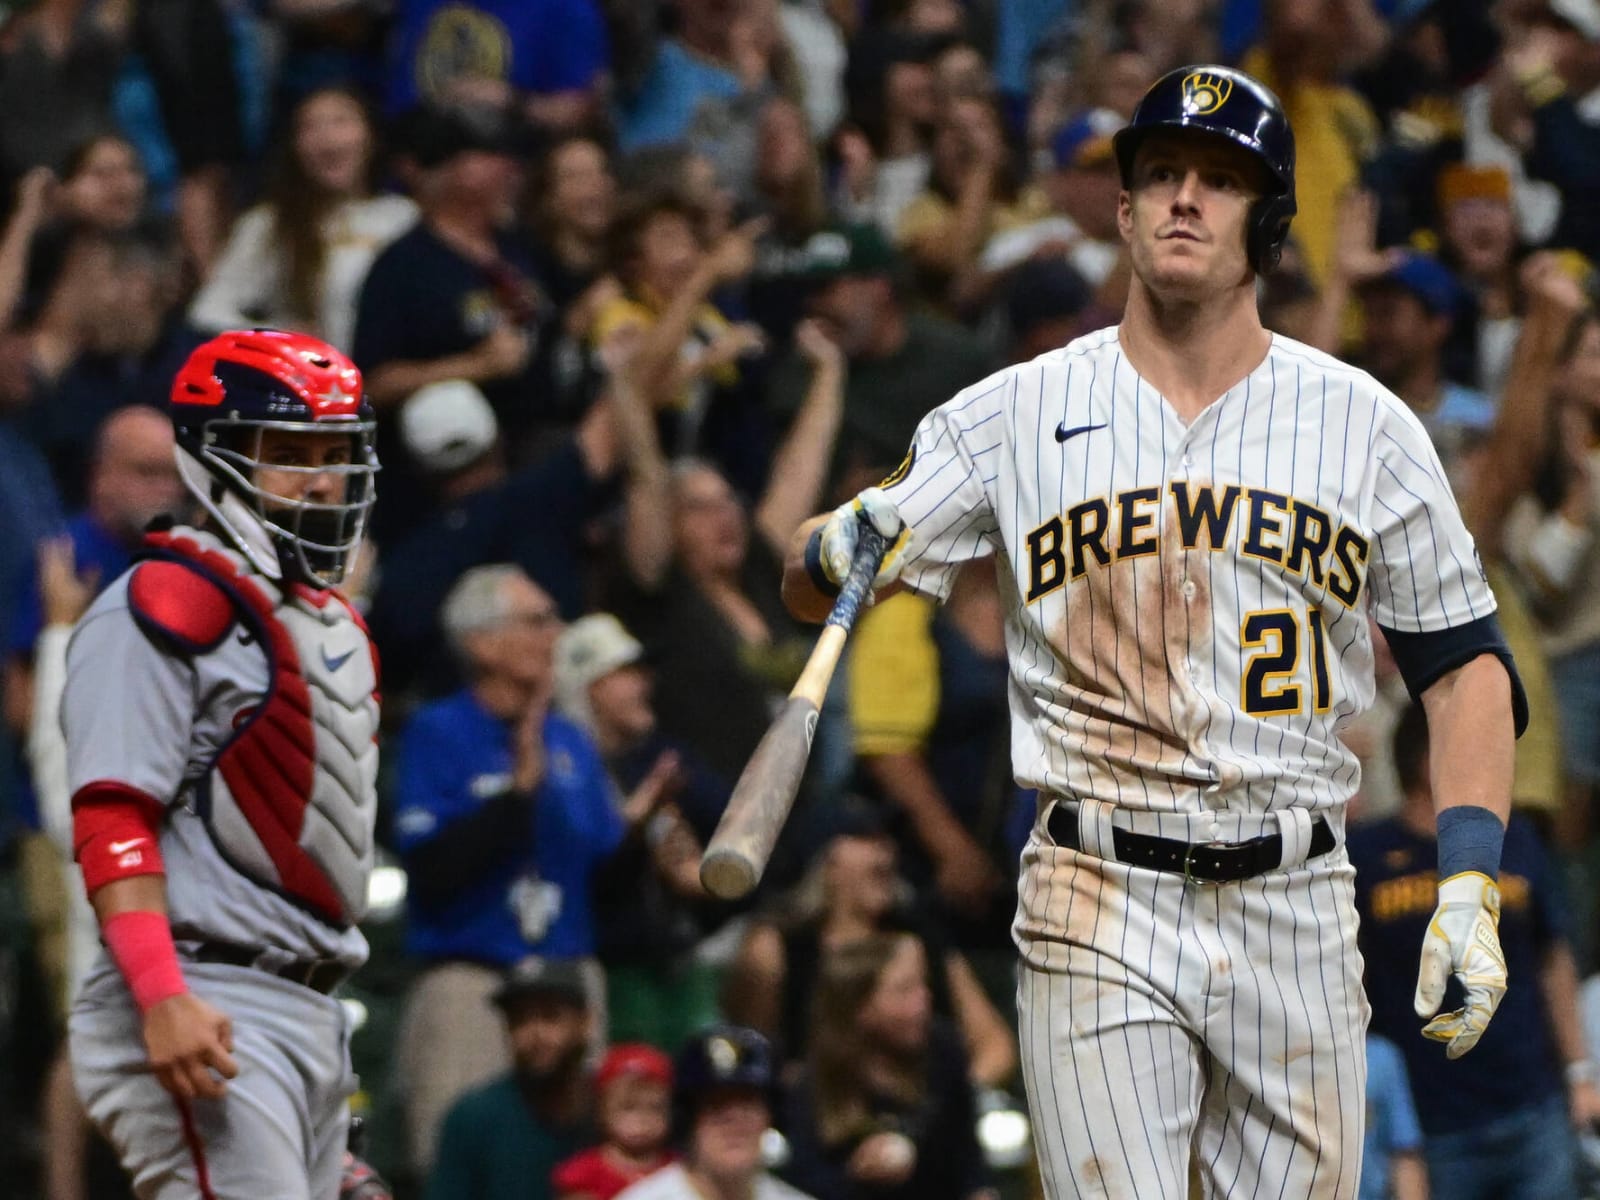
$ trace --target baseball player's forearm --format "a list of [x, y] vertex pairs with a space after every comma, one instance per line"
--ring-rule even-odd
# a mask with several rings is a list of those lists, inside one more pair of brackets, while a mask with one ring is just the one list
[[811, 534], [822, 526], [828, 518], [825, 514], [804, 521], [791, 537], [784, 565], [781, 593], [784, 604], [792, 616], [801, 621], [820, 623], [825, 620], [834, 600], [819, 588], [806, 565], [806, 550]]
[[1429, 732], [1430, 779], [1436, 812], [1459, 806], [1478, 806], [1495, 814], [1503, 825], [1509, 816], [1514, 744], [1510, 678], [1503, 663], [1493, 655], [1482, 654], [1441, 677], [1422, 694]]

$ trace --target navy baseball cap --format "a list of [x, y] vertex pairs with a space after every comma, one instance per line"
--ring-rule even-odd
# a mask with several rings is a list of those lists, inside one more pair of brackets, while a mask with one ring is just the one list
[[1088, 168], [1114, 162], [1113, 136], [1124, 123], [1121, 117], [1111, 109], [1097, 108], [1080, 113], [1065, 125], [1054, 137], [1051, 145], [1052, 161], [1057, 169]]
[[1452, 273], [1436, 259], [1430, 255], [1409, 251], [1402, 254], [1390, 269], [1365, 284], [1369, 288], [1388, 286], [1402, 289], [1417, 297], [1430, 312], [1436, 315], [1455, 315], [1461, 306], [1464, 294]]
[[506, 971], [499, 986], [492, 995], [492, 1001], [503, 1009], [521, 1000], [536, 997], [547, 997], [564, 1000], [578, 1007], [587, 1008], [589, 1001], [581, 966], [576, 960], [530, 956], [519, 961]]

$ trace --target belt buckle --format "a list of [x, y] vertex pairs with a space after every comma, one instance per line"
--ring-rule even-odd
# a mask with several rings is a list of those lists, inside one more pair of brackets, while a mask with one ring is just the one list
[[1203, 842], [1193, 842], [1188, 844], [1183, 863], [1183, 877], [1186, 885], [1193, 883], [1212, 884], [1220, 881], [1210, 880], [1197, 876], [1193, 872], [1193, 860], [1195, 855], [1202, 850], [1215, 849], [1231, 849], [1232, 843], [1214, 840]]

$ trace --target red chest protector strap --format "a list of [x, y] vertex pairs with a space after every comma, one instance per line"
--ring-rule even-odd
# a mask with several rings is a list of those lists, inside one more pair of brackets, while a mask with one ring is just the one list
[[[134, 574], [160, 570], [155, 582], [165, 585], [178, 573], [195, 577], [196, 582], [174, 586], [171, 594], [201, 597], [195, 613], [179, 612], [175, 601], [156, 606], [147, 621], [172, 644], [191, 653], [218, 645], [237, 618], [253, 633], [267, 657], [269, 681], [266, 695], [222, 747], [214, 764], [241, 814], [246, 818], [278, 874], [277, 880], [260, 879], [227, 850], [211, 823], [210, 772], [197, 789], [198, 809], [220, 854], [237, 870], [327, 922], [342, 928], [349, 923], [334, 886], [300, 841], [315, 779], [316, 741], [310, 694], [292, 636], [275, 614], [275, 601], [222, 553], [181, 535], [158, 533], [145, 537], [153, 557]], [[227, 602], [228, 621], [223, 625], [217, 598]]]

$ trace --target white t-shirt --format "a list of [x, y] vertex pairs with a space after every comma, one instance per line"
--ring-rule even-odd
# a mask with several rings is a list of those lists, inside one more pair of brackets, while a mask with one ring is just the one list
[[[675, 1164], [661, 1170], [630, 1186], [617, 1196], [615, 1200], [705, 1200], [703, 1194], [692, 1185], [682, 1164]], [[757, 1178], [752, 1200], [812, 1200], [812, 1198], [764, 1172]]]
[[274, 212], [264, 204], [249, 210], [235, 223], [228, 244], [190, 307], [189, 318], [198, 329], [213, 332], [256, 325], [292, 328], [319, 336], [341, 350], [350, 352], [360, 291], [376, 255], [413, 226], [419, 211], [409, 198], [385, 195], [342, 203], [329, 214], [322, 229], [328, 248], [323, 271], [315, 329], [302, 328], [306, 324], [289, 312], [285, 291], [285, 254], [274, 228]]

